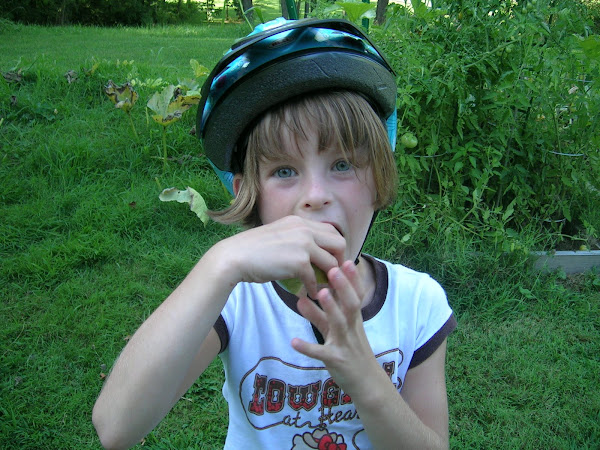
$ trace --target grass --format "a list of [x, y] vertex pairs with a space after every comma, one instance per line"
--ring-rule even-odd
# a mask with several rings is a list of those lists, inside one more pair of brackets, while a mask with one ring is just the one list
[[[203, 193], [210, 207], [224, 206], [226, 197], [189, 132], [194, 121], [192, 112], [167, 130], [170, 160], [165, 170], [161, 158], [161, 129], [146, 118], [143, 106], [156, 89], [139, 85], [140, 100], [131, 113], [141, 138], [136, 142], [124, 114], [113, 107], [101, 90], [110, 78], [119, 84], [132, 77], [142, 80], [161, 78], [171, 83], [191, 76], [190, 57], [210, 68], [234, 39], [248, 33], [246, 25], [218, 24], [212, 26], [129, 29], [15, 27], [2, 31], [0, 42], [0, 72], [23, 68], [21, 82], [8, 84], [0, 77], [0, 211], [0, 341], [0, 448], [100, 448], [91, 423], [91, 410], [106, 374], [130, 335], [181, 280], [207, 248], [235, 231], [209, 222], [206, 227], [183, 206], [157, 200], [161, 188], [191, 186]], [[430, 253], [416, 253], [401, 242], [404, 227], [382, 215], [367, 244], [368, 251], [431, 273], [444, 285], [459, 319], [459, 328], [449, 339], [447, 371], [453, 448], [598, 448], [600, 444], [600, 275], [592, 273], [573, 277], [557, 274], [542, 275], [531, 272], [526, 257], [516, 254], [504, 258], [492, 252], [476, 253], [465, 237], [432, 237]], [[223, 373], [217, 360], [144, 442], [146, 448], [222, 447], [228, 414], [220, 393]], [[70, 85], [63, 75], [70, 69], [78, 72], [78, 80]], [[84, 74], [97, 63], [94, 74]]]

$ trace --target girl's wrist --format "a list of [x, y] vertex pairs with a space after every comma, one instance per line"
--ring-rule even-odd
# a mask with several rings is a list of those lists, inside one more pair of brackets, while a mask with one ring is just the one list
[[216, 282], [232, 290], [242, 279], [241, 271], [238, 264], [239, 260], [237, 253], [229, 244], [229, 238], [218, 242], [205, 253], [202, 259], [202, 270], [207, 270], [214, 276], [210, 277]]
[[[344, 386], [344, 391], [350, 395], [356, 405], [360, 405], [370, 407], [374, 405], [383, 398], [389, 395], [390, 391], [389, 388], [393, 386], [390, 379], [377, 362], [374, 357], [372, 362], [365, 363], [360, 365], [361, 369], [360, 374], [355, 372], [352, 381], [349, 386]], [[364, 380], [370, 380], [370, 383], [365, 383]]]

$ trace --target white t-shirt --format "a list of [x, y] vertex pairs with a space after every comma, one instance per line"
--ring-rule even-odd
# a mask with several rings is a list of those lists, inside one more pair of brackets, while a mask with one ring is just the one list
[[[321, 361], [310, 358], [293, 350], [290, 343], [295, 336], [310, 342], [318, 342], [312, 324], [298, 313], [296, 306], [297, 298], [279, 287], [276, 283], [239, 283], [233, 291], [215, 327], [222, 341], [221, 358], [224, 364], [226, 379], [222, 390], [229, 407], [229, 425], [225, 448], [231, 449], [274, 448], [306, 449], [311, 448], [327, 448], [326, 442], [336, 443], [342, 448], [372, 448], [350, 397], [339, 388]], [[375, 267], [376, 283], [374, 298], [362, 311], [365, 329], [374, 354], [400, 392], [407, 370], [427, 359], [457, 325], [442, 287], [426, 274], [370, 257], [366, 258]]]

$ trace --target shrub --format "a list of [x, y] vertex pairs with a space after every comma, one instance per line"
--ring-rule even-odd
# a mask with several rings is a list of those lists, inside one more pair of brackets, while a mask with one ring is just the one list
[[406, 223], [410, 233], [405, 239], [425, 240], [428, 233], [459, 230], [487, 239], [495, 239], [507, 246], [512, 236], [525, 229], [541, 227], [556, 233], [576, 233], [595, 228], [589, 223], [600, 220], [595, 204], [600, 203], [600, 153], [598, 72], [600, 67], [600, 39], [592, 34], [583, 5], [568, 1], [532, 0], [522, 3], [500, 0], [465, 0], [461, 2], [435, 2], [435, 9], [415, 0], [412, 8], [398, 4], [389, 7], [385, 25], [371, 28], [377, 41], [389, 58], [398, 75], [399, 135], [414, 133], [419, 141], [414, 149], [399, 144], [397, 160], [402, 179], [401, 194], [392, 214]]

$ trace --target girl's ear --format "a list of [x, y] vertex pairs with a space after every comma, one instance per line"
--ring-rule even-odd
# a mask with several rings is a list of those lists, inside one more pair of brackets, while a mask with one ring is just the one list
[[238, 196], [242, 181], [242, 174], [237, 173], [239, 174], [235, 174], [232, 183], [233, 190], [236, 197]]

